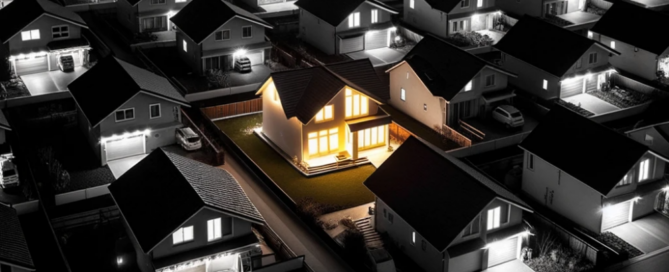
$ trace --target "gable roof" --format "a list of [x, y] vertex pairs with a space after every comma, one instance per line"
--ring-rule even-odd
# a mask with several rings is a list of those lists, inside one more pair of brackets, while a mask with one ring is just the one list
[[537, 18], [526, 15], [521, 18], [494, 47], [501, 51], [521, 60], [558, 77], [564, 76], [580, 57], [584, 55], [591, 46], [597, 45], [612, 53], [619, 54], [619, 53], [600, 43], [566, 29], [552, 24]]
[[366, 2], [394, 14], [398, 13], [396, 10], [382, 2], [375, 0], [339, 0], [335, 1], [327, 0], [299, 0], [294, 4], [335, 27], [339, 25], [357, 8], [362, 4]]
[[296, 70], [285, 71], [272, 73], [271, 77], [275, 84], [283, 108], [287, 118], [297, 117], [303, 124], [307, 124], [321, 109], [345, 87], [349, 86], [365, 94], [380, 103], [390, 98], [387, 87], [382, 84], [369, 59], [363, 59]]
[[669, 38], [665, 35], [657, 35], [653, 33], [662, 33], [666, 31], [665, 26], [669, 24], [669, 17], [665, 14], [636, 5], [622, 1], [618, 1], [605, 13], [593, 27], [592, 31], [626, 43], [658, 55], [662, 54], [669, 46]]
[[158, 148], [129, 170], [109, 186], [110, 192], [143, 251], [147, 253], [173, 232], [202, 208], [210, 208], [234, 217], [255, 223], [263, 224], [264, 220], [235, 179], [225, 170], [210, 166], [163, 150]]
[[[404, 61], [410, 65], [413, 70], [433, 95], [442, 97], [448, 101], [452, 100], [485, 66], [511, 76], [515, 76], [514, 74], [507, 72], [484, 60], [451, 44], [430, 35], [426, 35], [404, 58]], [[388, 70], [395, 69], [398, 65]]]
[[424, 0], [434, 9], [436, 9], [446, 13], [449, 13], [457, 6], [463, 1], [461, 0]]
[[0, 42], [5, 43], [34, 21], [44, 15], [49, 15], [62, 20], [78, 25], [86, 28], [86, 24], [81, 17], [74, 12], [62, 6], [47, 0], [17, 0], [0, 10], [0, 38]]
[[148, 71], [118, 59], [110, 55], [101, 60], [95, 66], [67, 86], [79, 107], [90, 123], [94, 127], [136, 95], [142, 93], [153, 95], [188, 107], [187, 102], [175, 88], [164, 78]]
[[175, 15], [170, 19], [177, 27], [197, 44], [201, 43], [215, 31], [230, 20], [236, 17], [252, 22], [267, 28], [273, 28], [271, 24], [251, 13], [232, 4], [222, 0], [197, 0], [189, 3]]
[[0, 263], [6, 263], [12, 265], [30, 269], [34, 269], [33, 261], [26, 241], [24, 236], [18, 216], [15, 210], [0, 203]]
[[368, 188], [429, 242], [439, 250], [444, 251], [461, 232], [494, 199], [499, 198], [527, 210], [531, 210], [527, 204], [503, 187], [469, 166], [438, 149], [418, 139], [411, 136], [363, 183]]
[[561, 106], [554, 106], [535, 129], [521, 142], [519, 146], [584, 183], [603, 195], [607, 195], [624, 176], [648, 150], [647, 147], [623, 135]]

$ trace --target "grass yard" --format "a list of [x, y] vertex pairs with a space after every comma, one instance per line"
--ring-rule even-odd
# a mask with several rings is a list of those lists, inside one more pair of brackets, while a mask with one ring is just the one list
[[216, 125], [232, 139], [259, 167], [295, 201], [305, 198], [311, 198], [320, 203], [337, 206], [343, 209], [364, 204], [374, 201], [374, 195], [361, 183], [375, 171], [375, 167], [370, 164], [323, 175], [308, 178], [302, 175], [268, 145], [252, 132], [252, 128], [262, 126], [262, 114], [255, 114], [246, 116], [217, 121]]

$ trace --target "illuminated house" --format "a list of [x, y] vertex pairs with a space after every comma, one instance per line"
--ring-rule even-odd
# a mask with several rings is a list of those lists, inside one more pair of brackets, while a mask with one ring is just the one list
[[515, 0], [511, 1], [505, 0], [498, 0], [494, 2], [500, 9], [519, 18], [526, 15], [542, 19], [583, 35], [600, 19], [602, 14], [610, 7], [612, 1], [600, 0], [569, 0], [545, 1], [523, 0]]
[[[109, 186], [109, 190], [124, 220], [124, 225], [136, 252], [137, 264], [142, 272], [215, 271], [251, 271], [260, 264], [260, 254], [259, 241], [252, 229], [252, 224], [264, 224], [264, 220], [236, 180], [226, 171], [159, 149], [154, 151]], [[123, 261], [130, 256], [117, 256], [118, 267], [123, 269]]]
[[516, 76], [480, 58], [437, 38], [426, 36], [405, 56], [404, 60], [387, 71], [390, 75], [390, 104], [398, 109], [431, 128], [441, 128], [442, 126], [457, 127], [458, 121], [487, 114], [498, 105], [506, 102], [515, 96], [513, 90], [507, 88], [507, 78]]
[[302, 69], [272, 73], [270, 77], [261, 87], [258, 93], [262, 93], [263, 105], [263, 118], [262, 135], [281, 150], [288, 158], [306, 162], [311, 166], [334, 163], [336, 155], [340, 154], [354, 161], [364, 158], [368, 150], [386, 150], [389, 143], [388, 125], [391, 121], [390, 116], [378, 106], [388, 99], [387, 91], [382, 85], [369, 60], [365, 59]]
[[[664, 32], [663, 25], [669, 24], [669, 17], [665, 14], [618, 0], [592, 29], [592, 38], [622, 53], [617, 56], [613, 56], [608, 60], [615, 68], [649, 81], [655, 80], [659, 78], [666, 82], [669, 77], [669, 38], [662, 35], [655, 37], [649, 36], [648, 33]], [[624, 20], [628, 18], [643, 18], [643, 20]], [[663, 75], [658, 75], [658, 71], [662, 71]], [[639, 31], [642, 27], [645, 31]]]
[[611, 55], [621, 55], [617, 51], [599, 42], [587, 38], [539, 19], [528, 16], [524, 16], [504, 37], [495, 47], [502, 52], [502, 67], [506, 70], [517, 74], [518, 78], [509, 78], [509, 83], [535, 96], [545, 100], [558, 99], [581, 94], [593, 89], [601, 89], [601, 83], [607, 82], [612, 71], [608, 60]]
[[59, 56], [72, 55], [75, 66], [82, 66], [88, 62], [89, 42], [81, 34], [82, 29], [88, 28], [80, 16], [64, 7], [47, 0], [28, 0], [26, 1], [16, 1], [0, 10], [0, 41], [2, 45], [0, 49], [0, 58], [8, 57], [10, 61], [13, 72], [19, 75], [58, 70]]
[[189, 4], [180, 12], [170, 19], [177, 27], [177, 48], [179, 56], [190, 66], [195, 73], [203, 75], [206, 70], [217, 69], [228, 70], [232, 68], [235, 61], [240, 57], [247, 57], [252, 65], [262, 65], [269, 57], [270, 42], [265, 40], [265, 28], [272, 29], [271, 25], [258, 17], [240, 8], [222, 0], [198, 0]]
[[189, 105], [179, 92], [164, 78], [109, 55], [69, 85], [68, 87], [79, 109], [80, 116], [79, 124], [87, 139], [104, 166], [109, 161], [147, 153], [159, 147], [175, 143], [175, 129], [181, 127], [180, 107]]
[[475, 31], [483, 35], [488, 35], [496, 41], [504, 34], [500, 25], [504, 19], [500, 10], [495, 4], [506, 0], [403, 0], [404, 4], [404, 17], [403, 21], [409, 25], [421, 30], [443, 38], [456, 34]]
[[379, 0], [342, 0], [338, 1], [320, 0], [299, 0], [294, 4], [300, 7], [300, 35], [302, 40], [312, 45], [327, 54], [343, 54], [358, 51], [388, 47], [394, 36], [395, 29], [391, 21], [391, 15], [399, 13]]
[[154, 32], [172, 31], [174, 26], [169, 23], [169, 19], [180, 11], [190, 0], [116, 0], [116, 13], [117, 21], [133, 33]]
[[518, 262], [521, 247], [527, 245], [528, 233], [522, 223], [523, 212], [532, 212], [529, 206], [512, 193], [464, 163], [436, 148], [411, 136], [363, 183], [377, 196], [374, 217], [375, 227], [378, 232], [385, 233], [399, 246], [400, 251], [428, 272], [469, 271], [482, 271], [500, 264], [512, 261]]
[[667, 183], [665, 176], [667, 159], [652, 151], [646, 146], [562, 107], [556, 106], [544, 117], [540, 123], [519, 146], [524, 150], [524, 163], [522, 181], [522, 190], [529, 198], [586, 229], [595, 233], [599, 233], [653, 213], [658, 196]]

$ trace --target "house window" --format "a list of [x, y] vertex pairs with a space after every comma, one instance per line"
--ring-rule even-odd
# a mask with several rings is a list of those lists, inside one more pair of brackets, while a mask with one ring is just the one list
[[331, 120], [333, 119], [333, 105], [327, 105], [317, 113], [315, 117], [317, 123], [318, 122], [319, 122]]
[[252, 36], [252, 26], [243, 26], [242, 29], [242, 38], [251, 38]]
[[598, 90], [600, 90], [602, 86], [602, 82], [603, 84], [606, 80], [605, 73], [602, 73], [597, 76], [597, 86], [596, 86]]
[[22, 41], [37, 40], [41, 39], [40, 38], [40, 33], [39, 29], [35, 29], [35, 30], [22, 31], [21, 36], [22, 34]]
[[631, 180], [632, 180], [631, 176], [628, 174], [626, 174], [623, 178], [616, 186], [617, 187], [618, 187], [631, 184]]
[[487, 230], [491, 230], [494, 229], [499, 228], [501, 221], [501, 207], [497, 207], [492, 209], [488, 210], [487, 215]]
[[52, 36], [54, 39], [63, 38], [68, 38], [69, 36], [69, 27], [67, 26], [55, 26], [53, 27], [52, 28]]
[[645, 137], [645, 141], [647, 145], [653, 145], [653, 141], [655, 139], [650, 135], [646, 134]]
[[369, 104], [368, 99], [366, 96], [358, 94], [356, 91], [355, 95], [352, 90], [346, 87], [345, 95], [346, 109], [345, 115], [348, 119], [348, 117], [354, 117], [366, 115], [368, 114], [368, 108]]
[[427, 112], [427, 104], [424, 103], [423, 107], [425, 112], [426, 110]]
[[479, 8], [483, 6], [483, 0], [477, 0], [477, 7], [479, 7]]
[[478, 234], [480, 230], [480, 215], [479, 215], [465, 228], [463, 233], [463, 237], [469, 236], [474, 234]]
[[384, 207], [383, 212], [384, 219], [385, 218], [387, 218], [387, 211]]
[[597, 53], [595, 52], [589, 54], [589, 64], [592, 64], [597, 63]]
[[410, 0], [409, 3], [410, 8], [413, 9], [415, 8], [415, 0]]
[[180, 228], [175, 232], [173, 234], [173, 245], [175, 245], [190, 241], [192, 241], [194, 236], [193, 235], [193, 226], [188, 226], [186, 227]]
[[215, 218], [217, 219], [208, 220], [207, 222], [208, 236], [208, 241], [213, 241], [221, 238], [222, 236], [221, 223], [221, 218]]
[[575, 68], [580, 69], [582, 66], [582, 58], [579, 58], [576, 63], [575, 66]]
[[185, 52], [187, 52], [187, 42], [184, 40], [182, 40], [183, 50]]
[[392, 213], [388, 213], [388, 221], [392, 224], [394, 221], [394, 215]]
[[485, 87], [495, 86], [495, 74], [490, 74], [485, 77]]
[[544, 79], [543, 82], [543, 89], [546, 90], [547, 90], [548, 84], [547, 80]]
[[215, 34], [215, 40], [218, 41], [229, 40], [230, 38], [230, 30], [224, 30], [220, 31], [217, 31]]
[[461, 9], [462, 8], [466, 8], [469, 7], [469, 0], [462, 0], [460, 4]]
[[175, 0], [175, 3], [182, 3], [188, 1], [186, 0]]
[[355, 12], [350, 14], [348, 20], [348, 24], [349, 28], [358, 27], [360, 26], [360, 14], [359, 12]]
[[527, 169], [532, 170], [534, 170], [534, 155], [528, 153], [527, 160]]
[[587, 33], [587, 38], [592, 39], [593, 37], [593, 32], [589, 31]]
[[610, 43], [610, 47], [613, 49], [615, 49], [615, 41], [611, 41]]
[[166, 3], [166, 0], [151, 0], [151, 5], [155, 5], [164, 4]]
[[406, 101], [406, 90], [402, 88], [401, 89], [400, 98], [402, 101]]
[[152, 104], [149, 106], [150, 112], [150, 119], [158, 118], [161, 117], [161, 108], [160, 104]]
[[639, 177], [638, 181], [641, 182], [646, 180], [649, 178], [650, 166], [650, 159], [645, 159], [640, 163], [639, 168]]
[[145, 31], [163, 31], [167, 30], [167, 17], [165, 16], [158, 16], [156, 17], [143, 18], [142, 21], [142, 30]]
[[413, 230], [411, 240], [411, 244], [414, 245], [416, 244], [416, 232], [414, 231]]
[[116, 111], [115, 114], [116, 122], [126, 121], [134, 119], [135, 115], [134, 114], [134, 108], [130, 108], [128, 109], [124, 109]]
[[458, 20], [460, 21], [452, 21], [452, 33], [450, 34], [453, 34], [457, 32], [461, 32], [466, 31], [467, 27], [467, 21], [463, 20]]
[[472, 89], [472, 80], [470, 80], [466, 85], [464, 89], [464, 91], [471, 91]]
[[327, 154], [332, 151], [338, 150], [339, 146], [338, 135], [338, 128], [335, 128], [327, 130], [322, 130], [318, 132], [313, 132], [308, 134], [308, 141], [309, 155], [323, 154]]
[[379, 14], [379, 10], [377, 9], [372, 9], [371, 12], [371, 23], [373, 24], [378, 22], [379, 20], [378, 16]]

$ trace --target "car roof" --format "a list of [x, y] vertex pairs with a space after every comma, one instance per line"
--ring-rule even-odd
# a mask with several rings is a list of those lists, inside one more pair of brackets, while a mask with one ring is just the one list
[[185, 135], [183, 136], [190, 137], [198, 137], [198, 135], [189, 127], [185, 127], [180, 129]]
[[509, 113], [519, 112], [519, 110], [514, 107], [510, 105], [502, 105], [497, 108], [500, 108], [508, 112]]

